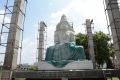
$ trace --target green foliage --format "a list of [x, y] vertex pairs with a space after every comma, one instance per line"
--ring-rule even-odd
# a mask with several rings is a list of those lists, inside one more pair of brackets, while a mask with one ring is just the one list
[[109, 52], [108, 41], [110, 40], [108, 36], [102, 32], [96, 32], [93, 37], [94, 43], [95, 57], [96, 62], [100, 65], [104, 65], [102, 64], [108, 61], [107, 60], [109, 59]]
[[84, 49], [86, 55], [86, 59], [90, 59], [89, 56], [88, 48], [87, 37], [85, 34], [79, 33], [76, 35], [76, 45], [81, 45], [85, 48]]
[[[114, 57], [114, 53], [115, 53], [114, 49], [111, 44], [109, 44], [110, 39], [108, 35], [100, 31], [98, 33], [97, 31], [94, 35], [93, 33], [94, 48], [95, 56], [96, 63], [99, 65], [103, 65], [106, 61], [107, 64], [112, 62], [110, 62], [110, 57]], [[81, 45], [84, 46], [85, 51], [86, 55], [86, 58], [89, 59], [89, 54], [88, 47], [87, 36], [85, 34], [79, 33], [76, 35], [76, 43], [77, 45]]]
[[29, 70], [32, 71], [37, 71], [38, 70], [36, 66], [31, 65], [30, 67], [29, 65]]
[[109, 53], [110, 57], [113, 57], [114, 59], [115, 55], [114, 57], [115, 53], [115, 49], [113, 48], [113, 44], [109, 44]]

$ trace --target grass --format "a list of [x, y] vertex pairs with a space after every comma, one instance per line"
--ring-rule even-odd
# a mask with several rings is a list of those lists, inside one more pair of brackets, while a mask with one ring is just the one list
[[113, 79], [109, 78], [106, 79], [108, 80], [119, 80], [119, 78], [115, 77], [111, 78]]

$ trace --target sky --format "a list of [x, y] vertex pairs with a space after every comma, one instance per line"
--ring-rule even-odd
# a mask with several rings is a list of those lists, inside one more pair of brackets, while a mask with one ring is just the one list
[[[80, 32], [83, 33], [85, 33], [86, 29], [84, 24], [86, 19], [93, 19], [94, 26], [93, 31], [93, 32], [102, 31], [106, 33], [108, 33], [107, 26], [107, 24], [104, 10], [103, 1], [104, 0], [28, 0], [26, 16], [25, 23], [24, 33], [23, 46], [21, 57], [21, 63], [25, 63], [32, 64], [38, 60], [36, 60], [37, 52], [37, 44], [38, 26], [38, 22], [43, 21], [46, 23], [47, 27], [47, 46], [55, 45], [54, 44], [54, 32], [57, 24], [60, 20], [61, 17], [64, 13], [67, 17], [67, 19], [69, 22], [73, 22], [73, 26], [76, 34]], [[4, 9], [3, 5], [4, 5], [6, 0], [0, 0], [0, 13], [4, 13]], [[14, 0], [9, 0], [9, 5], [13, 5]], [[10, 21], [10, 16], [7, 16], [5, 21], [8, 22]], [[1, 54], [0, 56], [0, 61], [4, 60], [3, 59], [3, 57]], [[3, 16], [0, 16], [0, 23], [2, 23], [2, 20]]]

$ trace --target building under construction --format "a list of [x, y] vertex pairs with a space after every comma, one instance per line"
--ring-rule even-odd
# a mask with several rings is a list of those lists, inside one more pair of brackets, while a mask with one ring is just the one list
[[[106, 70], [96, 70], [95, 68], [92, 70], [52, 70], [46, 71], [42, 70], [36, 71], [23, 71], [17, 70], [17, 61], [18, 57], [21, 59], [22, 56], [18, 56], [19, 53], [20, 55], [22, 50], [22, 45], [24, 26], [25, 16], [26, 10], [27, 0], [16, 0], [14, 1], [14, 5], [9, 5], [9, 0], [6, 0], [5, 11], [3, 14], [0, 14], [4, 16], [3, 19], [0, 30], [0, 47], [2, 50], [0, 53], [0, 55], [5, 55], [3, 66], [4, 71], [1, 71], [1, 80], [10, 80], [18, 78], [22, 78], [25, 80], [76, 80], [80, 79], [85, 80], [103, 80], [107, 78], [105, 77], [120, 77], [120, 37], [120, 16], [119, 5], [117, 0], [103, 0], [104, 2], [105, 11], [107, 20], [108, 20], [108, 27], [110, 28], [114, 46], [115, 50], [116, 59], [115, 64], [116, 69]], [[92, 37], [91, 24], [92, 24], [91, 20], [87, 19], [86, 22], [86, 26], [88, 38], [88, 42], [89, 46], [90, 57], [94, 64], [95, 61], [94, 56], [93, 41]], [[45, 29], [44, 28], [48, 26], [43, 22], [39, 23], [44, 26], [44, 27], [39, 30], [40, 31], [39, 36], [39, 43], [41, 46], [39, 44], [38, 49], [38, 53], [39, 52], [43, 53], [44, 51], [44, 34]], [[11, 18], [10, 22], [6, 23], [5, 20], [5, 19], [8, 14], [9, 16], [10, 14]], [[5, 42], [2, 38], [5, 34], [7, 39]], [[42, 61], [42, 55], [39, 55], [38, 60]]]

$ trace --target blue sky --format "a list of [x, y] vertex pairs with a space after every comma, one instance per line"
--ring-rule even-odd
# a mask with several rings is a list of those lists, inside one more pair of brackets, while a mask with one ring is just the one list
[[[25, 25], [24, 36], [23, 44], [22, 59], [22, 63], [27, 63], [31, 64], [35, 62], [36, 61], [37, 45], [37, 36], [38, 22], [41, 21], [45, 21], [48, 27], [47, 34], [48, 35], [47, 40], [47, 46], [53, 45], [54, 43], [53, 44], [54, 37], [54, 33], [55, 27], [59, 21], [62, 14], [64, 14], [66, 15], [69, 22], [73, 22], [74, 29], [76, 33], [80, 32], [85, 33], [85, 27], [83, 24], [85, 23], [85, 19], [93, 19], [94, 23], [94, 30], [92, 31], [98, 31], [100, 30], [106, 33], [107, 33], [106, 21], [105, 16], [103, 5], [103, 0], [68, 0], [28, 0], [27, 10], [26, 17]], [[0, 12], [1, 14], [3, 10], [4, 12], [3, 4], [4, 6], [4, 1], [7, 1], [5, 0], [1, 0], [2, 4], [0, 6]], [[9, 0], [9, 4], [12, 4], [13, 0]], [[2, 18], [0, 15], [0, 23], [2, 22]], [[9, 21], [9, 16], [8, 19]]]

